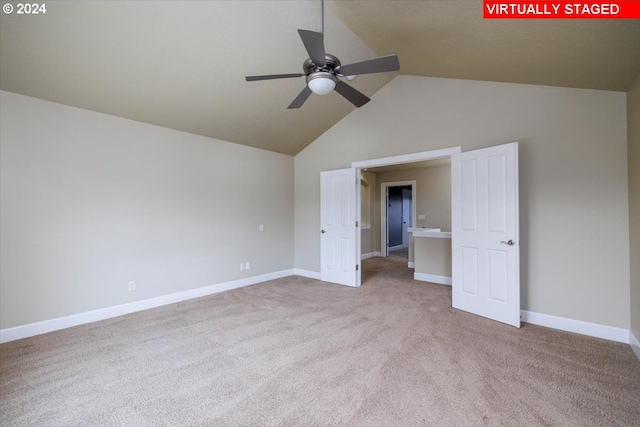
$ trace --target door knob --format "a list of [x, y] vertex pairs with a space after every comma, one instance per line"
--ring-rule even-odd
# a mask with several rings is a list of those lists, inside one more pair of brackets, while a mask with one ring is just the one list
[[322, 228], [321, 233], [323, 233], [324, 235], [325, 231], [324, 228], [323, 230]]
[[510, 246], [512, 246], [516, 243], [512, 240], [507, 240], [509, 241], [500, 241], [501, 244], [506, 244]]

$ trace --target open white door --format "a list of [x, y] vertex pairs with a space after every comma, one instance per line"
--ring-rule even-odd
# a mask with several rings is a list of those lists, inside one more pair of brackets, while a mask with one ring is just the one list
[[451, 163], [452, 179], [452, 307], [515, 326], [520, 328], [519, 234], [518, 181], [518, 147], [516, 142], [507, 144], [453, 155]]
[[356, 218], [358, 218], [357, 190], [359, 186], [359, 179], [356, 168], [321, 172], [321, 280], [344, 285], [356, 287], [360, 285], [359, 274], [359, 251], [357, 247], [357, 237], [358, 227]]

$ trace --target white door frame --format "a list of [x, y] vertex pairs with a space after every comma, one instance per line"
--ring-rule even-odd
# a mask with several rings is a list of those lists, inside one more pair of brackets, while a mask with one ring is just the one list
[[[360, 176], [360, 169], [367, 168], [411, 163], [429, 160], [433, 160], [445, 158], [449, 158], [454, 154], [463, 152], [460, 145], [455, 147], [445, 148], [414, 153], [367, 160], [352, 162], [351, 167], [358, 169], [357, 175]], [[361, 258], [360, 247], [360, 243], [361, 233], [357, 233], [357, 246], [358, 248], [357, 259]], [[385, 248], [381, 248], [381, 253], [386, 253]], [[416, 215], [414, 213], [412, 222], [416, 220]], [[415, 206], [415, 193], [412, 205]], [[360, 271], [358, 271], [358, 278], [360, 278]], [[384, 238], [381, 242], [381, 247], [384, 242]], [[355, 220], [360, 220], [359, 215]]]
[[416, 219], [416, 186], [417, 180], [408, 180], [404, 181], [385, 182], [381, 183], [381, 231], [381, 253], [382, 257], [387, 257], [389, 253], [388, 240], [387, 207], [387, 192], [389, 187], [405, 186], [410, 185], [412, 188], [412, 222], [411, 227], [415, 227]]

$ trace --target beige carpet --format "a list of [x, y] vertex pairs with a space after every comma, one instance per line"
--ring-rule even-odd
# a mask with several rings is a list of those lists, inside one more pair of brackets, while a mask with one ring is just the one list
[[0, 426], [77, 426], [200, 425], [223, 426], [462, 426], [495, 425], [522, 426], [640, 426], [640, 363], [627, 345], [526, 325], [519, 330], [450, 308], [450, 287], [414, 282], [402, 257], [365, 260], [363, 287], [352, 289], [295, 276], [165, 307], [6, 344], [0, 345]]

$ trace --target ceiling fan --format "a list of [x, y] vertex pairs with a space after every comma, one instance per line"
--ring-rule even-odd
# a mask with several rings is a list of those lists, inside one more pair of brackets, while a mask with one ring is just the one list
[[326, 95], [334, 90], [359, 108], [371, 100], [368, 97], [339, 79], [343, 77], [400, 70], [399, 61], [397, 55], [391, 55], [346, 65], [342, 65], [339, 59], [333, 55], [326, 53], [324, 45], [324, 0], [322, 0], [322, 32], [299, 29], [298, 31], [309, 57], [303, 64], [303, 73], [279, 74], [268, 75], [246, 76], [246, 81], [253, 81], [302, 77], [306, 77], [306, 85], [303, 89], [288, 107], [288, 109], [300, 108], [312, 93], [320, 95]]

